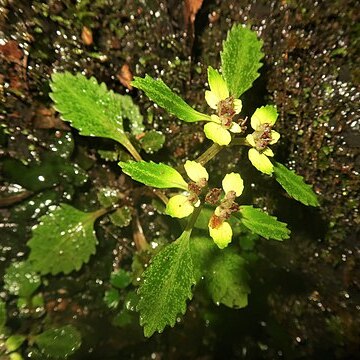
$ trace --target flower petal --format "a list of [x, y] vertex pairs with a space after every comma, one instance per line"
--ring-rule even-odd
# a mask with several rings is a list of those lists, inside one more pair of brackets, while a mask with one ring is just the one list
[[211, 120], [209, 120], [215, 123], [220, 124], [221, 124], [221, 120], [220, 120], [219, 116], [218, 116], [214, 114], [213, 113], [210, 117]]
[[194, 207], [189, 201], [187, 196], [183, 195], [176, 195], [172, 197], [171, 197], [168, 202], [166, 207], [166, 211], [165, 212], [169, 215], [173, 217], [179, 218], [183, 218], [188, 216], [194, 211]]
[[234, 191], [236, 194], [236, 196], [240, 196], [242, 194], [244, 187], [243, 180], [240, 175], [240, 174], [232, 172], [233, 173], [226, 174], [223, 180], [222, 181], [222, 186], [226, 194], [230, 191]]
[[219, 100], [215, 93], [211, 91], [207, 90], [205, 92], [205, 99], [207, 103], [211, 108], [215, 110], [217, 109], [217, 105], [219, 101]]
[[211, 228], [209, 225], [209, 231], [210, 235], [213, 239], [216, 245], [221, 249], [225, 248], [231, 242], [232, 238], [232, 229], [229, 223], [224, 221], [221, 225], [216, 228]]
[[270, 105], [269, 105], [258, 108], [251, 117], [251, 126], [255, 131], [262, 124], [268, 123], [270, 126], [274, 125], [277, 119], [278, 115], [275, 107]]
[[191, 161], [187, 160], [184, 165], [185, 170], [188, 176], [192, 181], [197, 182], [200, 180], [205, 178], [207, 181], [209, 177], [207, 170], [199, 163], [195, 161]]
[[239, 99], [235, 99], [234, 102], [234, 109], [236, 114], [239, 114], [241, 112], [242, 108], [242, 101]]
[[270, 175], [273, 171], [273, 166], [271, 162], [265, 154], [261, 154], [260, 152], [253, 148], [251, 148], [248, 153], [248, 155], [249, 159], [255, 168], [264, 173]]
[[280, 134], [277, 132], [273, 130], [271, 132], [271, 136], [272, 140], [270, 142], [271, 145], [276, 143], [280, 138]]
[[253, 147], [257, 147], [256, 146], [255, 140], [252, 134], [248, 134], [246, 137], [246, 141]]
[[229, 130], [230, 132], [235, 133], [241, 133], [242, 129], [241, 131], [241, 126], [238, 124], [234, 122], [232, 122], [230, 127]]
[[205, 134], [207, 138], [220, 145], [228, 145], [231, 141], [231, 136], [230, 132], [225, 129], [220, 125], [212, 122], [205, 124], [204, 129]]
[[273, 151], [268, 147], [267, 147], [262, 151], [262, 155], [263, 154], [267, 156], [273, 157], [274, 155]]
[[229, 92], [225, 81], [221, 75], [218, 71], [209, 66], [208, 69], [208, 81], [210, 88], [211, 92], [213, 92], [218, 99], [218, 102], [222, 100], [224, 100], [229, 97]]

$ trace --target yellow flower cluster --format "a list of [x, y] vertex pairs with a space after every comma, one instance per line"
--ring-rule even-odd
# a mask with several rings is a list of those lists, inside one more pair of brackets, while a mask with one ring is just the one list
[[[240, 175], [236, 173], [230, 173], [225, 176], [222, 182], [222, 188], [225, 194], [219, 205], [216, 208], [208, 224], [210, 235], [219, 248], [224, 248], [232, 241], [232, 230], [230, 225], [226, 220], [230, 217], [231, 213], [238, 210], [238, 205], [234, 202], [235, 198], [241, 195], [243, 191], [243, 181]], [[170, 198], [166, 208], [166, 213], [172, 217], [183, 218], [191, 215], [195, 208], [200, 206], [201, 202], [199, 196], [207, 185], [209, 177], [208, 173], [202, 165], [194, 161], [186, 161], [184, 167], [188, 177], [193, 181], [188, 184], [189, 191], [185, 194], [179, 194]]]

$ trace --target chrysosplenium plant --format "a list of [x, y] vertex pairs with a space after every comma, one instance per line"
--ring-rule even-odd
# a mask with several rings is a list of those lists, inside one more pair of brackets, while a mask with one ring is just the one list
[[[139, 110], [128, 96], [122, 96], [107, 90], [104, 84], [99, 85], [94, 78], [88, 79], [79, 74], [57, 73], [53, 75], [51, 84], [52, 92], [51, 97], [63, 119], [79, 130], [82, 135], [103, 137], [115, 140], [126, 148], [134, 160], [119, 162], [122, 171], [136, 181], [156, 189], [155, 194], [164, 202], [166, 215], [178, 219], [183, 230], [178, 239], [158, 249], [146, 248], [153, 255], [141, 277], [136, 308], [146, 336], [150, 336], [156, 331], [161, 332], [167, 325], [174, 326], [179, 315], [185, 313], [187, 301], [192, 297], [193, 288], [199, 281], [204, 281], [211, 297], [217, 303], [236, 308], [246, 307], [249, 290], [245, 259], [241, 255], [238, 237], [246, 231], [269, 239], [282, 240], [288, 238], [290, 232], [285, 224], [258, 208], [243, 204], [241, 197], [244, 187], [241, 167], [234, 172], [224, 173], [220, 184], [215, 182], [206, 164], [227, 146], [244, 146], [248, 151], [242, 162], [249, 161], [261, 173], [275, 178], [290, 196], [306, 205], [318, 206], [317, 198], [309, 186], [304, 183], [302, 178], [274, 160], [273, 145], [280, 140], [280, 134], [275, 130], [278, 114], [274, 105], [265, 105], [255, 110], [251, 116], [248, 124], [240, 118], [242, 107], [241, 97], [252, 85], [262, 64], [262, 43], [251, 29], [236, 25], [229, 31], [221, 53], [221, 71], [208, 66], [208, 89], [204, 93], [204, 98], [209, 106], [209, 113], [201, 113], [193, 108], [177, 95], [161, 80], [148, 76], [135, 78], [131, 85], [141, 90], [154, 102], [181, 120], [189, 123], [200, 122], [204, 123], [204, 133], [212, 144], [203, 154], [175, 167], [162, 163], [143, 161], [139, 151], [140, 145], [133, 141], [145, 135], [154, 138], [144, 131]], [[107, 214], [124, 218], [124, 214], [132, 213], [122, 205], [120, 196], [119, 202], [87, 214], [64, 203], [48, 215], [43, 216], [28, 244], [30, 248], [29, 264], [35, 273], [46, 274], [68, 273], [81, 268], [96, 251], [97, 240], [93, 228], [96, 219]], [[123, 129], [123, 118], [130, 120], [130, 134]], [[135, 274], [126, 272], [128, 286]], [[128, 225], [129, 221], [123, 221], [122, 226]]]

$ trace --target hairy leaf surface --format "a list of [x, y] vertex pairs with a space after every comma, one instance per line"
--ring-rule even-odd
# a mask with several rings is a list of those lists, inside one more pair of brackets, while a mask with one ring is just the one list
[[39, 275], [34, 271], [30, 263], [22, 261], [24, 262], [15, 262], [10, 265], [6, 270], [4, 277], [4, 288], [14, 295], [26, 298], [32, 295], [35, 290], [41, 285], [41, 279]]
[[178, 188], [186, 190], [188, 188], [187, 184], [179, 172], [167, 165], [162, 163], [147, 162], [143, 161], [137, 162], [132, 161], [128, 162], [120, 162], [119, 164], [125, 174], [129, 175], [133, 179], [146, 185], [158, 188]]
[[145, 336], [150, 337], [155, 331], [162, 332], [167, 325], [174, 326], [177, 318], [180, 314], [184, 314], [186, 310], [186, 301], [192, 297], [192, 293], [191, 289], [195, 282], [193, 264], [190, 249], [189, 239], [190, 233], [184, 232], [177, 240], [166, 247], [157, 254], [152, 260], [150, 265], [143, 275], [144, 280], [139, 289], [140, 300], [138, 304], [137, 308], [140, 313], [140, 322], [144, 327], [144, 332]]
[[209, 269], [208, 274], [205, 278], [206, 283], [213, 300], [216, 304], [221, 303], [232, 308], [242, 308], [247, 306], [250, 289], [248, 285], [249, 276], [245, 268], [245, 260], [239, 255], [228, 249], [219, 252], [216, 257], [214, 257]]
[[155, 80], [147, 74], [145, 78], [135, 77], [131, 84], [135, 87], [140, 89], [144, 91], [147, 96], [158, 105], [185, 122], [193, 122], [205, 120], [210, 120], [210, 117], [197, 111], [187, 104], [182, 98], [177, 95], [160, 79]]
[[107, 88], [104, 83], [98, 84], [97, 80], [92, 77], [88, 79], [82, 74], [73, 75], [67, 72], [63, 73], [54, 73], [50, 85], [53, 92], [49, 94], [55, 105], [55, 109], [60, 113], [63, 120], [70, 122], [73, 127], [79, 130], [81, 135], [109, 138], [119, 142], [131, 152], [133, 148], [123, 129], [123, 118], [128, 117], [132, 126], [132, 131], [136, 134], [143, 131], [142, 120], [138, 107], [134, 105], [130, 97], [117, 94]]
[[261, 50], [263, 42], [257, 38], [257, 33], [239, 25], [235, 25], [228, 33], [227, 38], [223, 43], [223, 50], [221, 53], [221, 63], [223, 76], [226, 82], [231, 95], [238, 99], [244, 92], [250, 88], [259, 75], [258, 71], [262, 64], [260, 60], [262, 59], [264, 55]]
[[27, 245], [31, 248], [29, 259], [34, 270], [44, 274], [50, 273], [54, 275], [62, 272], [67, 274], [74, 270], [79, 270], [83, 264], [87, 262], [92, 254], [95, 254], [97, 241], [94, 229], [94, 223], [96, 219], [104, 213], [104, 210], [88, 213], [78, 210], [67, 204], [63, 204], [52, 212], [40, 218], [40, 223], [33, 228], [33, 234]]
[[53, 358], [65, 359], [72, 354], [80, 347], [81, 343], [81, 334], [73, 325], [67, 325], [60, 328], [55, 328], [47, 330], [40, 334], [34, 337], [34, 341], [40, 349], [42, 353]]
[[267, 213], [259, 209], [255, 208], [251, 206], [241, 206], [240, 209], [241, 218], [241, 222], [250, 230], [255, 233], [267, 239], [273, 239], [281, 241], [281, 240], [289, 238], [290, 231], [287, 227], [287, 224], [282, 222], [278, 221], [276, 217], [268, 215]]
[[288, 169], [280, 163], [276, 162], [274, 165], [274, 173], [276, 179], [279, 183], [291, 197], [306, 205], [315, 206], [320, 206], [316, 195], [313, 191], [310, 185], [306, 184], [301, 176], [297, 175], [295, 172]]

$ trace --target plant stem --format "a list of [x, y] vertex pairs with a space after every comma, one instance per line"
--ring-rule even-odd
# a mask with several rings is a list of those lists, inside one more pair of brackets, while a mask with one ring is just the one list
[[204, 165], [220, 152], [223, 148], [223, 146], [221, 146], [215, 143], [213, 143], [207, 150], [196, 159], [196, 162], [201, 163], [199, 164]]
[[166, 205], [167, 204], [169, 200], [167, 196], [162, 191], [158, 189], [153, 189], [153, 193]]
[[243, 145], [250, 146], [248, 142], [247, 143], [246, 138], [236, 138], [229, 144], [232, 146], [236, 146]]
[[142, 158], [130, 141], [128, 141], [125, 145], [126, 148], [136, 161], [142, 161]]
[[112, 206], [105, 208], [101, 208], [92, 213], [93, 215], [93, 219], [97, 219], [102, 216], [113, 210], [114, 210]]
[[133, 239], [137, 250], [141, 252], [142, 251], [148, 250], [150, 247], [149, 243], [148, 243], [144, 234], [143, 231], [137, 212], [136, 211], [135, 219], [132, 224], [133, 228]]
[[201, 211], [202, 207], [203, 206], [196, 207], [190, 218], [188, 222], [184, 231], [187, 232], [191, 233], [191, 232], [198, 217]]
[[[219, 153], [224, 147], [219, 145], [215, 143], [213, 143], [207, 150], [196, 159], [196, 162], [201, 163], [199, 164], [204, 165]], [[229, 145], [234, 146], [240, 145], [244, 145], [249, 146], [245, 138], [234, 138]]]

